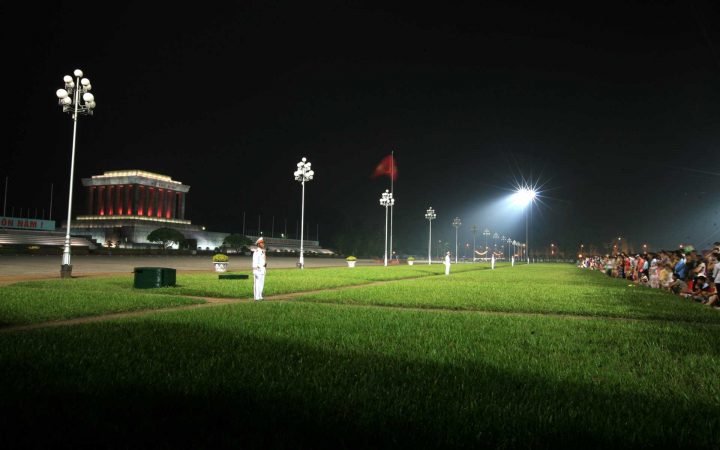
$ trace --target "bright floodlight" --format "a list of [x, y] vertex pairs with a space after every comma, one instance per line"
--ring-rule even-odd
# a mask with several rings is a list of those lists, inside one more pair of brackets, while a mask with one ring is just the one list
[[518, 190], [512, 197], [512, 202], [516, 205], [524, 207], [530, 203], [536, 198], [537, 194], [535, 190], [527, 188], [528, 187], [523, 187]]

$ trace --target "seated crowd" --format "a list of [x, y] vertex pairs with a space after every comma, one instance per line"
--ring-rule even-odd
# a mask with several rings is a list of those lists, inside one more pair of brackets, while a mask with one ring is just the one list
[[631, 255], [625, 254], [587, 257], [579, 260], [578, 267], [604, 271], [608, 276], [627, 279], [637, 284], [666, 290], [682, 297], [696, 301], [715, 308], [720, 309], [720, 303], [717, 287], [720, 281], [720, 242], [714, 242], [712, 250], [705, 252], [697, 252], [691, 245], [675, 251], [664, 251]]

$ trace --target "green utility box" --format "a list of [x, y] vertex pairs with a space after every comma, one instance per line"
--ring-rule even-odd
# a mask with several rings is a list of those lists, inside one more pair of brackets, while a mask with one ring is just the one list
[[176, 285], [176, 269], [156, 267], [138, 267], [134, 269], [134, 288], [144, 289], [148, 288], [171, 287]]

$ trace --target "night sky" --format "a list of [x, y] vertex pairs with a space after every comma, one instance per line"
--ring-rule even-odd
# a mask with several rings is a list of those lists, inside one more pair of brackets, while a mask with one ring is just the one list
[[720, 3], [707, 1], [580, 3], [572, 9], [540, 3], [477, 2], [461, 7], [386, 6], [385, 2], [238, 2], [235, 6], [198, 3], [189, 8], [129, 1], [101, 5], [59, 2], [49, 5], [3, 6], [5, 79], [4, 138], [0, 177], [10, 176], [7, 208], [48, 210], [51, 182], [56, 192], [53, 217], [65, 220], [72, 133], [70, 116], [62, 113], [55, 96], [64, 75], [80, 67], [92, 82], [97, 104], [95, 116], [79, 120], [74, 214], [84, 213], [80, 179], [109, 170], [138, 169], [162, 173], [191, 186], [188, 202], [189, 219], [214, 231], [239, 232], [246, 212], [247, 229], [256, 229], [259, 213], [266, 235], [274, 215], [276, 233], [283, 231], [285, 218], [292, 236], [300, 213], [300, 186], [291, 175], [303, 155], [312, 161], [317, 177], [306, 186], [306, 223], [313, 239], [319, 223], [320, 243], [333, 248], [346, 234], [361, 234], [377, 241], [377, 255], [382, 253], [385, 211], [378, 203], [389, 178], [370, 178], [379, 161], [394, 149], [399, 173], [395, 188], [395, 248], [418, 256], [427, 251], [426, 207], [433, 206], [438, 215], [432, 230], [437, 239], [454, 240], [453, 217], [462, 218], [461, 242], [473, 242], [469, 230], [472, 223], [524, 241], [524, 215], [502, 203], [520, 179], [530, 179], [541, 187], [541, 201], [532, 209], [531, 246], [547, 249], [551, 242], [573, 255], [581, 243], [598, 248], [622, 236], [637, 247], [647, 242], [652, 250], [688, 242], [705, 249], [720, 236]]

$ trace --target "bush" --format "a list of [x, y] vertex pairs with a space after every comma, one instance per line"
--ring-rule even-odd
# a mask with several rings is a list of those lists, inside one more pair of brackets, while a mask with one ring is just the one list
[[161, 244], [164, 250], [170, 247], [175, 243], [179, 245], [186, 240], [184, 236], [180, 231], [172, 228], [163, 227], [165, 228], [159, 228], [151, 232], [147, 237], [147, 241]]
[[407, 259], [407, 261], [413, 261], [416, 259], [412, 256], [409, 256]]
[[215, 262], [227, 262], [229, 261], [229, 257], [227, 255], [218, 253], [220, 254], [215, 254], [212, 259], [214, 263]]
[[346, 261], [356, 261], [357, 259], [356, 257], [351, 255], [351, 256], [346, 257]]

